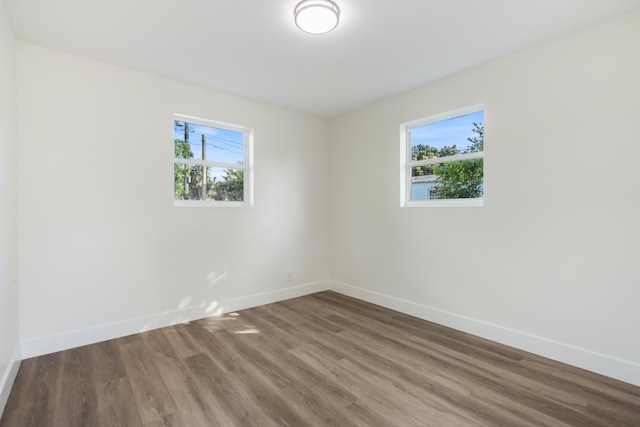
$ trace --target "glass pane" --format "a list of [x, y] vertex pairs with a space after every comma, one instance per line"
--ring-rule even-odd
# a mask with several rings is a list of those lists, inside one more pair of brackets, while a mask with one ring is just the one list
[[174, 125], [175, 158], [189, 158], [236, 164], [244, 164], [244, 134], [240, 132], [175, 120]]
[[435, 165], [430, 165], [428, 166], [412, 167], [411, 184], [411, 200], [428, 200], [433, 199], [432, 194], [437, 184], [436, 180], [437, 176], [433, 174], [433, 169]]
[[484, 111], [474, 113], [412, 128], [411, 133], [412, 160], [420, 160], [454, 155], [464, 153], [483, 151], [484, 125]]
[[202, 159], [202, 144], [200, 135], [195, 135], [193, 131], [194, 124], [176, 120], [174, 122], [174, 154], [175, 158], [196, 159]]
[[174, 164], [174, 190], [175, 200], [203, 200], [203, 166], [187, 164]]
[[453, 199], [478, 198], [483, 198], [483, 159], [473, 159], [453, 162], [449, 162], [417, 167], [413, 167], [411, 171], [411, 200]]
[[244, 164], [244, 133], [222, 129], [214, 128], [207, 128], [202, 132], [206, 132], [206, 155], [208, 160], [212, 160], [235, 164]]
[[239, 169], [207, 167], [207, 200], [232, 201], [244, 201], [244, 171]]

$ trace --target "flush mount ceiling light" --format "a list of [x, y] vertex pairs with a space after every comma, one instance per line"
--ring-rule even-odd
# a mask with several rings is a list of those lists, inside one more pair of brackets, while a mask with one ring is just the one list
[[333, 1], [327, 0], [303, 0], [294, 8], [295, 23], [301, 30], [308, 33], [317, 34], [327, 33], [332, 30], [338, 25], [340, 12], [339, 8]]

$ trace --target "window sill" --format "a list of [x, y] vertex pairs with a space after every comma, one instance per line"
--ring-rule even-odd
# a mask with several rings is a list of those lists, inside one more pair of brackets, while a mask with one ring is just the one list
[[472, 199], [456, 199], [434, 200], [429, 200], [409, 201], [404, 203], [401, 207], [476, 207], [484, 205], [484, 198], [474, 198]]
[[174, 207], [194, 207], [201, 208], [214, 207], [218, 208], [233, 207], [252, 207], [249, 203], [245, 202], [231, 201], [209, 201], [187, 200], [174, 200]]

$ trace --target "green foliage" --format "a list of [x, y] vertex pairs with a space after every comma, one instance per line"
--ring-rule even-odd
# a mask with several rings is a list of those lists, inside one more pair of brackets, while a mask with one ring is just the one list
[[[206, 191], [206, 196], [206, 200], [239, 201], [244, 200], [244, 176], [242, 170], [226, 169], [222, 181], [216, 181], [218, 180], [207, 173], [206, 186], [206, 190], [203, 187], [203, 177], [205, 169], [200, 165], [191, 166], [186, 164], [175, 163], [174, 166], [174, 178], [175, 200], [203, 200], [203, 191]], [[193, 153], [190, 148], [190, 144], [184, 140], [175, 139], [174, 144], [174, 151], [175, 158], [189, 159], [194, 157]]]
[[436, 195], [440, 199], [477, 198], [482, 196], [483, 172], [483, 159], [474, 159], [455, 162], [450, 162], [439, 165], [434, 168], [434, 172], [437, 176]]
[[193, 153], [188, 142], [182, 140], [176, 139], [174, 141], [174, 158], [182, 158], [186, 159], [193, 158]]
[[[198, 199], [197, 183], [201, 181], [202, 173], [200, 166], [200, 171], [185, 164], [174, 164], [174, 177], [175, 199], [180, 200]], [[175, 158], [185, 158], [183, 159], [193, 158], [193, 153], [188, 142], [176, 139], [174, 141], [174, 154]], [[197, 179], [199, 174], [200, 180]]]
[[[435, 193], [438, 199], [478, 198], [483, 196], [483, 159], [474, 159], [415, 167], [412, 171], [412, 176], [437, 175]], [[456, 146], [446, 146], [439, 150], [433, 147], [422, 144], [412, 147], [412, 160], [420, 160], [444, 157], [460, 154], [483, 151], [484, 145], [484, 129], [483, 124], [473, 123], [472, 131], [474, 135], [467, 139], [470, 143], [467, 149], [461, 152]]]
[[473, 127], [472, 131], [475, 135], [473, 137], [467, 138], [471, 144], [469, 147], [469, 152], [479, 152], [483, 151], [484, 145], [484, 129], [483, 124], [473, 123]]
[[187, 165], [179, 164], [174, 164], [174, 182], [175, 200], [184, 200], [188, 198], [186, 196], [188, 191], [187, 188], [187, 183], [189, 172], [189, 168]]
[[[461, 153], [456, 147], [456, 145], [450, 146], [446, 146], [439, 150], [433, 147], [426, 145], [420, 144], [412, 147], [412, 160], [422, 160], [443, 157]], [[412, 176], [417, 176], [432, 175], [434, 172], [434, 165], [427, 165], [423, 166], [419, 166], [412, 169]]]
[[[474, 159], [455, 162], [449, 162], [438, 165], [434, 168], [434, 173], [437, 177], [436, 195], [440, 199], [477, 198], [482, 197], [483, 193], [483, 159]], [[473, 123], [473, 130], [474, 136], [467, 139], [471, 144], [465, 152], [479, 152], [483, 151], [484, 145], [484, 129], [483, 124]]]
[[210, 197], [216, 200], [239, 201], [244, 201], [244, 175], [242, 170], [226, 169], [224, 172], [223, 181], [212, 183], [209, 192]]

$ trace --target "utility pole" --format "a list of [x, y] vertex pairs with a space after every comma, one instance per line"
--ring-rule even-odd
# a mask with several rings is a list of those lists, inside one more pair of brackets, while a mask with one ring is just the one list
[[[207, 194], [207, 170], [207, 166], [203, 164], [202, 166], [203, 170], [202, 196], [202, 200], [206, 200]], [[206, 137], [203, 133], [202, 136], [202, 160], [206, 160]]]
[[[189, 124], [188, 122], [184, 122], [184, 140], [186, 144], [187, 149], [190, 151], [189, 137]], [[187, 195], [187, 199], [189, 199], [190, 190], [189, 187], [191, 179], [190, 173], [189, 172], [185, 178], [185, 194]], [[191, 170], [190, 169], [187, 164], [187, 170]]]

